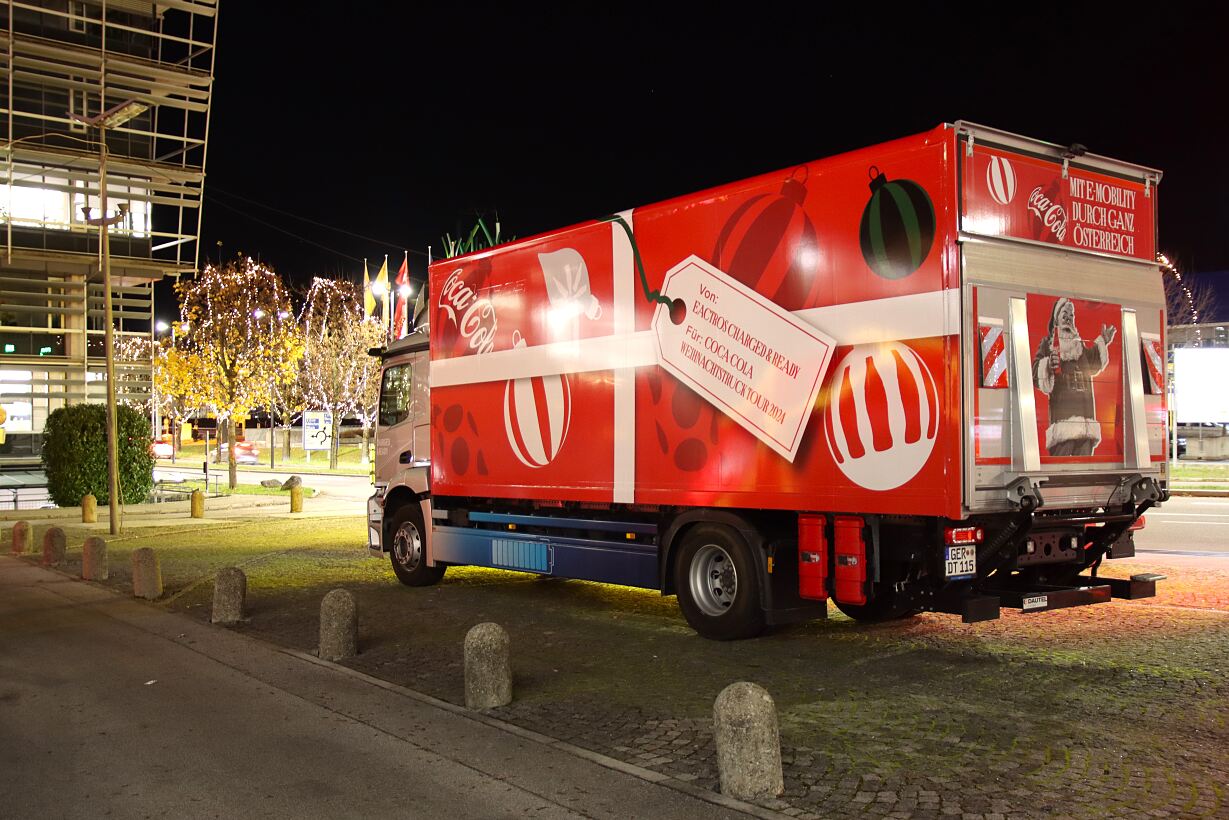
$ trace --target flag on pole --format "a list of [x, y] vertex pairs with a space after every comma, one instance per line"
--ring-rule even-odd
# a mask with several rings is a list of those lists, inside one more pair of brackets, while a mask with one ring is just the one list
[[388, 263], [386, 255], [373, 284], [373, 293], [382, 300], [382, 311], [380, 315], [381, 323], [385, 326], [387, 339], [387, 329], [391, 320], [390, 313]]
[[376, 307], [376, 300], [372, 290], [372, 284], [366, 259], [364, 259], [363, 290], [364, 296], [364, 318], [372, 318]]
[[401, 338], [408, 334], [408, 303], [409, 295], [408, 254], [407, 250], [395, 279], [396, 291], [396, 307], [393, 322], [395, 338]]

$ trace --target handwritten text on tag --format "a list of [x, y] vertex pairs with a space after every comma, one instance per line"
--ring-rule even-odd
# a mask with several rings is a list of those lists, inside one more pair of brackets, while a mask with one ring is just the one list
[[668, 306], [659, 305], [652, 321], [660, 365], [790, 462], [794, 460], [836, 344], [835, 340], [693, 254], [666, 273], [661, 292], [671, 299], [682, 299], [687, 309], [682, 323], [672, 323]]

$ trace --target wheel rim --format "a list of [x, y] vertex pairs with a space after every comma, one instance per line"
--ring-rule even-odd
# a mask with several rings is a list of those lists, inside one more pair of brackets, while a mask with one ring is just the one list
[[404, 522], [398, 529], [394, 538], [392, 549], [394, 559], [403, 569], [411, 571], [418, 567], [422, 559], [422, 548], [421, 537], [416, 527], [411, 522]]
[[691, 596], [701, 611], [707, 616], [719, 616], [730, 610], [737, 597], [738, 589], [738, 576], [731, 557], [726, 550], [714, 543], [700, 547], [691, 563], [689, 574], [689, 584]]

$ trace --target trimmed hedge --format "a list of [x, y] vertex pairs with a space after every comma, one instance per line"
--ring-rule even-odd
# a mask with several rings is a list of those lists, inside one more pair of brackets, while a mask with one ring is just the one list
[[[48, 416], [43, 433], [42, 462], [52, 500], [60, 507], [78, 506], [85, 495], [92, 493], [101, 506], [109, 503], [107, 470], [106, 419], [105, 405], [99, 404], [75, 404], [54, 411]], [[120, 404], [117, 408], [117, 438], [119, 485], [123, 503], [132, 504], [145, 502], [152, 488], [154, 460], [150, 452], [150, 421], [129, 407]]]

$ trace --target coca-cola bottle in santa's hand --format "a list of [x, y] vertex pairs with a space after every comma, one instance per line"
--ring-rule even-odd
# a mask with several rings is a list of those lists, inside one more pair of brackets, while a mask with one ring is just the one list
[[1055, 374], [1059, 374], [1062, 372], [1061, 363], [1061, 348], [1059, 338], [1059, 326], [1055, 324], [1052, 337], [1050, 340], [1050, 349], [1052, 369]]

